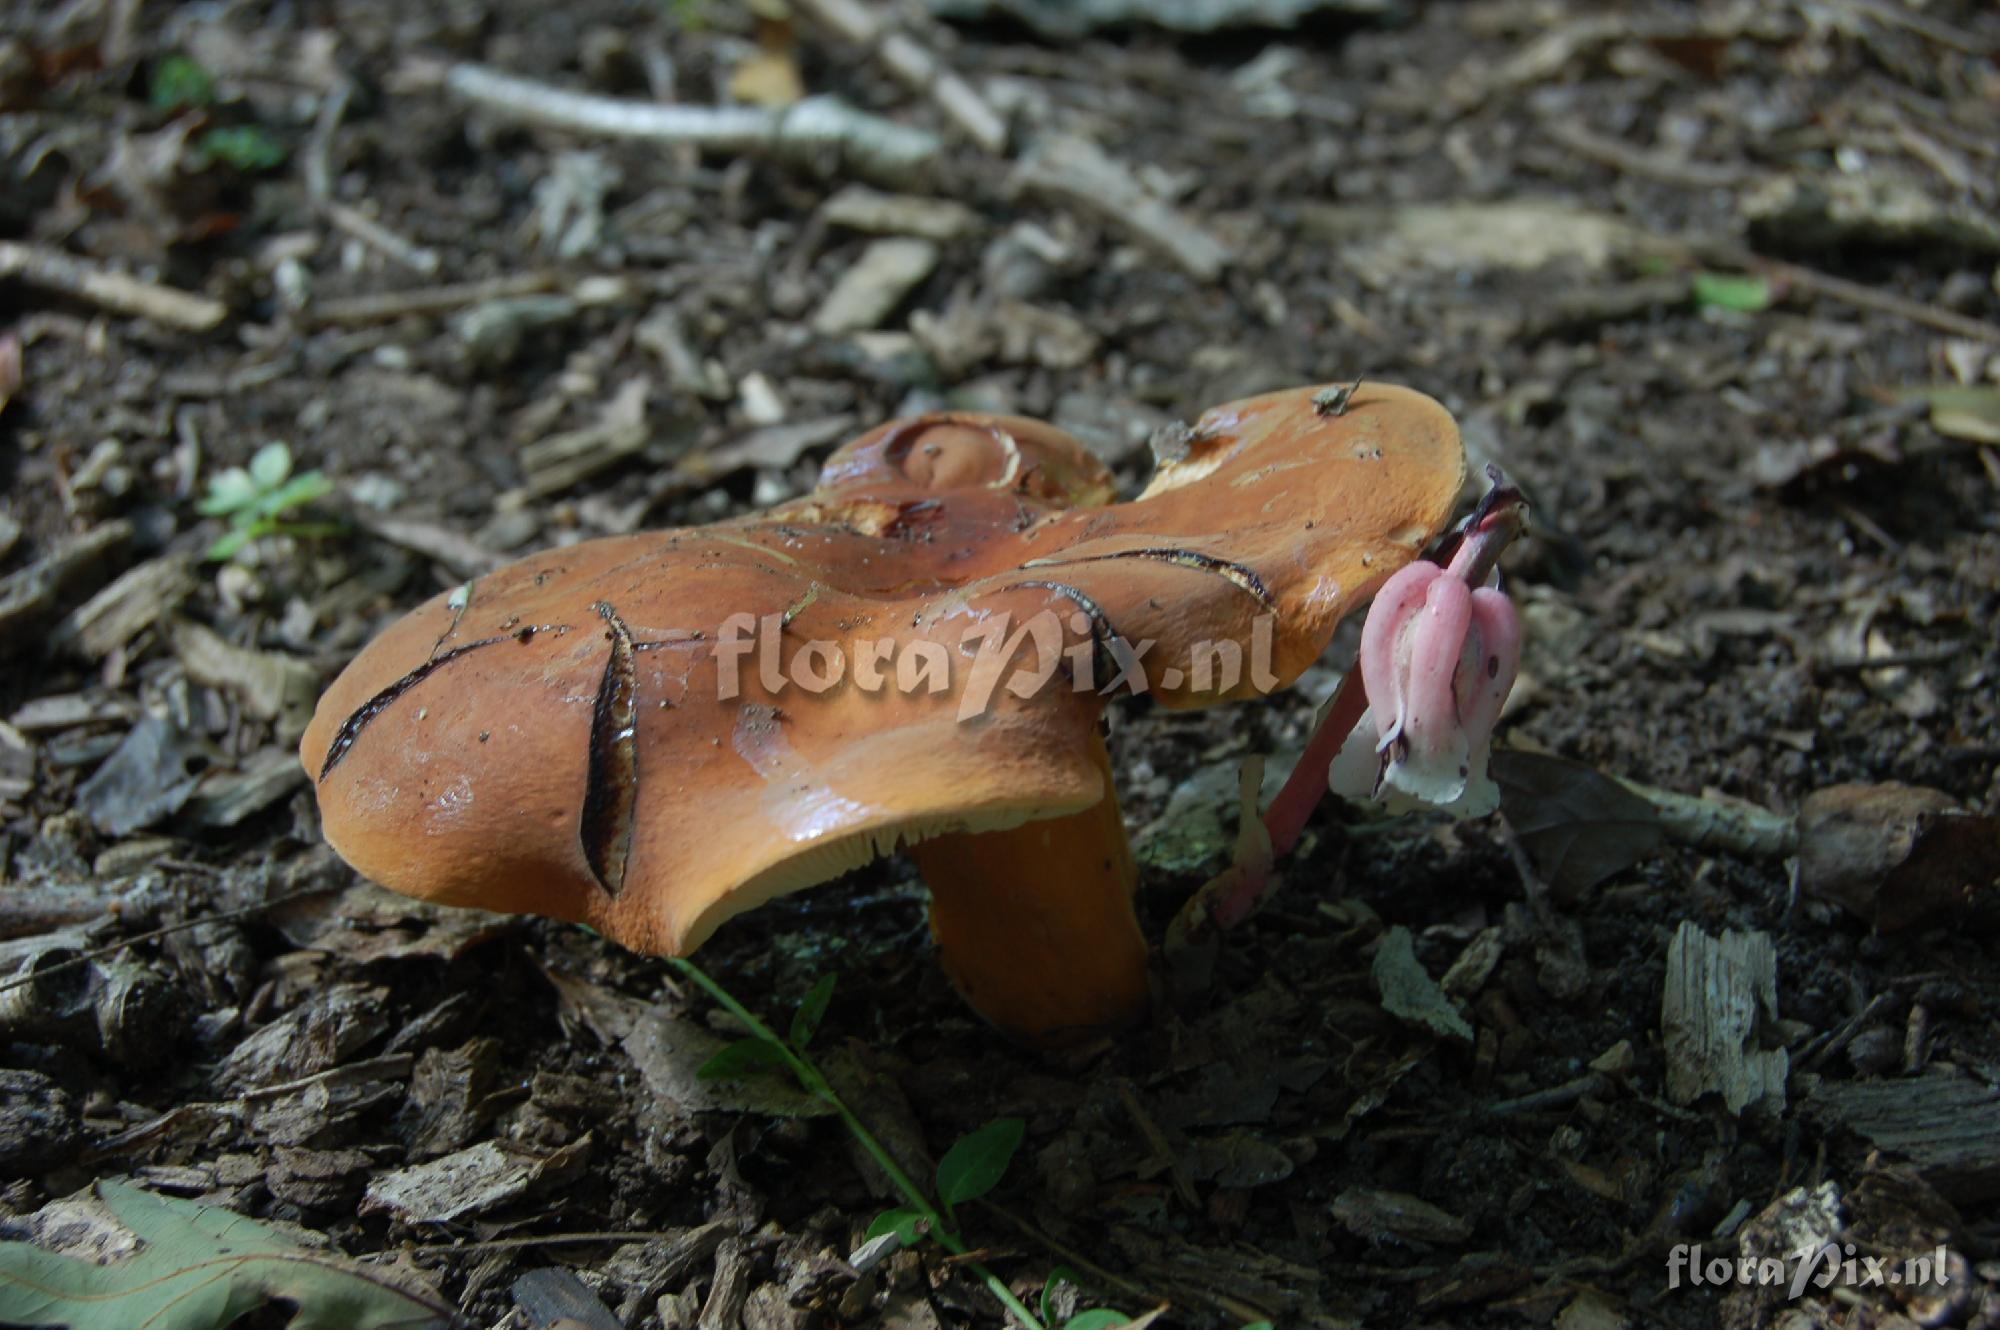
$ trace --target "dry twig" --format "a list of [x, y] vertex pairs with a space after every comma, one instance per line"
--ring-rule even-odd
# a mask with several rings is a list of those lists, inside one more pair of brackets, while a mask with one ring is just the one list
[[1622, 172], [1693, 190], [1726, 188], [1741, 184], [1746, 173], [1739, 167], [1723, 164], [1696, 162], [1629, 144], [1624, 140], [1600, 134], [1573, 123], [1554, 117], [1544, 120], [1543, 131], [1557, 143], [1580, 156]]
[[0, 279], [15, 277], [34, 286], [83, 299], [108, 310], [195, 332], [210, 331], [225, 319], [229, 310], [221, 302], [119, 273], [56, 250], [9, 241], [0, 241]]
[[1138, 240], [1161, 253], [1190, 275], [1207, 282], [1217, 278], [1233, 257], [1221, 243], [1143, 187], [1127, 167], [1087, 139], [1061, 134], [1045, 138], [1020, 166], [1018, 178], [1023, 186], [1097, 213], [1102, 221], [1125, 228]]
[[887, 69], [903, 83], [933, 99], [943, 113], [980, 147], [997, 155], [1005, 150], [1008, 137], [1007, 125], [970, 84], [919, 42], [888, 24], [859, 0], [797, 0], [798, 7], [845, 39], [872, 49]]
[[614, 137], [685, 143], [721, 152], [761, 152], [789, 161], [817, 164], [831, 156], [861, 175], [891, 184], [908, 184], [942, 150], [936, 135], [871, 115], [830, 96], [813, 96], [785, 108], [676, 106], [657, 104], [570, 91], [467, 62], [446, 68], [442, 85], [458, 98], [491, 113], [538, 125]]

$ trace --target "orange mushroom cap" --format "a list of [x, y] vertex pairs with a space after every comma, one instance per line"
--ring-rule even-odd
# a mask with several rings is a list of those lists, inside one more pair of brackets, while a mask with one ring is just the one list
[[[1210, 410], [1139, 500], [1113, 506], [1109, 473], [1080, 443], [1046, 424], [1010, 417], [940, 414], [890, 422], [834, 452], [814, 492], [762, 514], [703, 527], [596, 540], [532, 556], [431, 600], [378, 636], [328, 689], [300, 745], [330, 843], [359, 871], [392, 889], [436, 901], [580, 920], [637, 951], [686, 955], [732, 915], [920, 840], [1072, 817], [1119, 831], [1098, 732], [1106, 679], [1116, 676], [1178, 707], [1286, 686], [1322, 651], [1335, 625], [1442, 529], [1463, 478], [1463, 453], [1448, 413], [1420, 393], [1368, 384], [1336, 415], [1313, 407], [1314, 389], [1272, 394]], [[1012, 1015], [1005, 995], [973, 1000], [999, 1024], [1033, 1036], [1064, 1024], [1061, 976], [1048, 976], [1028, 1015]], [[1080, 1027], [1131, 1015], [1134, 921], [1119, 945], [1121, 998], [1081, 1005]], [[1123, 891], [1122, 920], [1130, 921], [1130, 866], [1107, 853], [1096, 893]], [[970, 942], [938, 918], [947, 967]], [[1077, 925], [1058, 912], [1038, 927], [1043, 943]], [[941, 909], [948, 892], [928, 854], [924, 865]], [[1061, 896], [1060, 867], [1034, 889]]]

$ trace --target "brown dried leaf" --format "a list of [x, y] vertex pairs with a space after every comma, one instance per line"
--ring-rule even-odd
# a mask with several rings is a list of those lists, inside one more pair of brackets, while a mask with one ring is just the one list
[[1597, 884], [1658, 852], [1665, 838], [1653, 806], [1611, 778], [1583, 764], [1545, 754], [1503, 749], [1493, 752], [1489, 769], [1501, 792], [1502, 811], [1559, 902], [1579, 899]]
[[1906, 928], [1948, 911], [1991, 910], [2000, 880], [2000, 818], [1966, 812], [1941, 791], [1895, 783], [1842, 785], [1816, 791], [1805, 800], [1799, 815], [1799, 883], [1804, 893], [1835, 902], [1886, 933]]

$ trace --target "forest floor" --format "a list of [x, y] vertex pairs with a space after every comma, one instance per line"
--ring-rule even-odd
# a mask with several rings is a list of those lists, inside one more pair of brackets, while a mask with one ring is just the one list
[[[581, 538], [709, 521], [803, 494], [830, 446], [896, 414], [945, 406], [1046, 417], [1082, 437], [1136, 493], [1155, 429], [1260, 390], [1368, 376], [1430, 392], [1531, 497], [1535, 530], [1504, 565], [1529, 631], [1522, 681], [1503, 727], [1505, 819], [1373, 821], [1329, 801], [1270, 908], [1227, 935], [1208, 987], [1130, 1034], [1060, 1057], [1020, 1050], [977, 1023], [935, 966], [913, 871], [890, 859], [732, 921], [699, 960], [752, 1010], [780, 1023], [824, 975], [838, 980], [813, 1047], [827, 1074], [919, 1179], [956, 1138], [1019, 1117], [1026, 1139], [996, 1190], [958, 1214], [966, 1241], [1033, 1308], [1057, 1269], [1055, 1307], [1169, 1308], [1157, 1325], [2000, 1326], [2000, 952], [1993, 941], [2000, 738], [2000, 10], [1972, 0], [1603, 5], [1544, 0], [1332, 5], [1299, 28], [1039, 34], [1018, 19], [905, 20], [1011, 131], [993, 150], [806, 4], [757, 23], [741, 5], [497, 0], [187, 5], [9, 2], [0, 18], [0, 969], [0, 1207], [6, 1235], [69, 1248], [102, 1230], [71, 1197], [103, 1178], [229, 1207], [422, 1284], [478, 1325], [549, 1326], [555, 1288], [578, 1324], [709, 1329], [1003, 1324], [989, 1289], [932, 1243], [853, 1269], [871, 1219], [899, 1201], [840, 1125], [776, 1081], [697, 1082], [693, 1066], [738, 1029], [681, 976], [574, 926], [430, 908], [365, 886], [325, 848], [295, 741], [319, 688], [394, 616], [507, 558]], [[1293, 752], [1354, 643], [1348, 630], [1290, 694], [1191, 714], [1121, 701], [1110, 736], [1151, 938], [1227, 856], [1242, 758]], [[471, 61], [555, 88], [698, 107], [800, 86], [942, 140], [913, 159], [618, 140], [470, 101], [458, 77]], [[1948, 1250], [1947, 1284], [1782, 1289], [1677, 1280], [1677, 1244], [1727, 1258], [1825, 1242], [1882, 1259]], [[1603, 775], [1785, 814], [1761, 844], [1673, 834]], [[203, 497], [264, 449], [243, 505], [319, 471], [230, 559]], [[1383, 1002], [1405, 938], [1455, 1015]]]

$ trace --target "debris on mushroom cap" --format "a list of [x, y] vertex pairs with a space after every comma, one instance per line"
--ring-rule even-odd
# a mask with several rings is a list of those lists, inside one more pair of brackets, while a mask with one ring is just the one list
[[597, 540], [529, 557], [426, 603], [379, 636], [328, 690], [301, 745], [331, 844], [359, 870], [393, 889], [436, 900], [580, 920], [636, 950], [685, 954], [731, 915], [923, 838], [1085, 813], [1109, 795], [1096, 758], [1096, 723], [1112, 684], [1151, 692], [1169, 705], [1197, 705], [1286, 686], [1322, 651], [1338, 619], [1409, 562], [1444, 524], [1463, 477], [1463, 454], [1449, 414], [1421, 393], [1369, 383], [1353, 394], [1344, 415], [1321, 416], [1309, 387], [1212, 409], [1139, 500], [1113, 506], [1109, 473], [1082, 445], [1049, 425], [1006, 417], [946, 413], [892, 422], [837, 450], [814, 493], [768, 512], [711, 526]]

